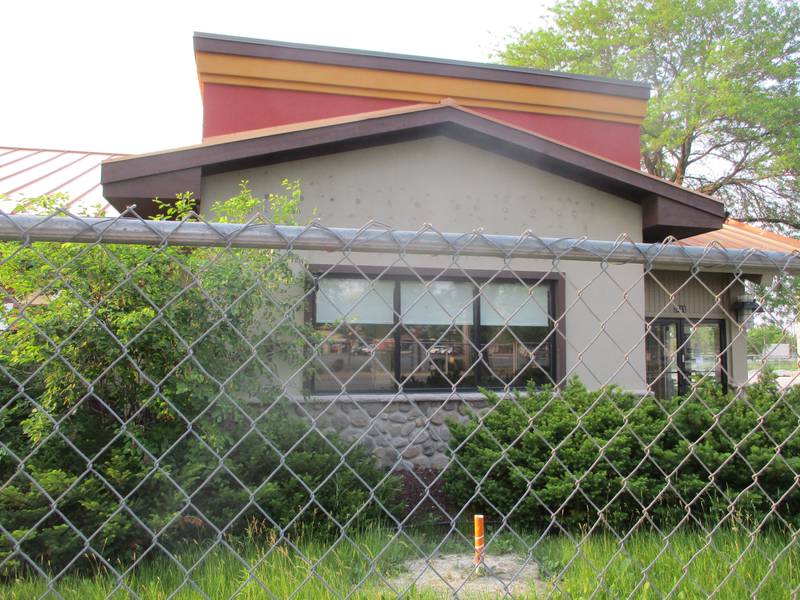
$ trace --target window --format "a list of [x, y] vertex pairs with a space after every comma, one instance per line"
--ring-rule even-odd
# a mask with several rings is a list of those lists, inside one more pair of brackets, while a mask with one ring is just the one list
[[691, 391], [692, 382], [695, 378], [714, 379], [726, 388], [726, 354], [722, 349], [726, 347], [724, 333], [724, 320], [692, 320], [672, 318], [661, 318], [651, 321], [646, 342], [646, 366], [648, 383], [652, 386], [653, 393], [659, 398], [668, 399], [678, 395], [685, 395]]
[[400, 358], [399, 381], [404, 382], [404, 388], [451, 389], [453, 385], [468, 387], [476, 387], [474, 342], [475, 320], [473, 301], [473, 287], [469, 282], [446, 281], [435, 281], [428, 286], [418, 281], [399, 281], [400, 295]]
[[313, 317], [314, 326], [322, 338], [310, 388], [317, 393], [393, 392], [401, 385], [404, 391], [467, 390], [480, 386], [492, 388], [524, 387], [530, 379], [542, 385], [556, 380], [555, 279], [540, 279], [532, 275], [524, 281], [459, 277], [440, 277], [424, 282], [413, 275], [384, 275], [371, 281], [362, 275], [334, 273], [317, 278]]
[[394, 359], [394, 283], [386, 281], [371, 282], [364, 279], [340, 278], [326, 278], [319, 281], [316, 296], [316, 327], [327, 339], [321, 350], [323, 363], [315, 375], [316, 391], [339, 392], [340, 383], [347, 381], [347, 389], [354, 392], [369, 391], [385, 391], [393, 389]]
[[509, 381], [523, 386], [530, 379], [539, 381], [542, 375], [541, 368], [545, 366], [545, 373], [553, 360], [550, 344], [542, 344], [550, 330], [550, 289], [538, 286], [530, 289], [517, 283], [493, 283], [484, 288], [480, 299], [481, 325], [481, 343], [485, 349], [485, 358], [488, 373], [485, 384], [490, 387], [502, 386]]

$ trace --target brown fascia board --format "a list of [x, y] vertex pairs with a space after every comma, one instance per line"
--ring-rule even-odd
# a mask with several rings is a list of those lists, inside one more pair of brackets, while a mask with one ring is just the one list
[[650, 86], [645, 83], [607, 78], [511, 67], [507, 66], [342, 48], [289, 43], [258, 39], [196, 32], [193, 39], [195, 52], [201, 52], [294, 61], [401, 72], [519, 84], [596, 93], [647, 100], [650, 96]]
[[[188, 189], [177, 181], [172, 194], [168, 194], [165, 175], [171, 173], [194, 176], [195, 187], [199, 187], [199, 168], [203, 175], [229, 171], [436, 135], [445, 135], [642, 204], [659, 199], [655, 205], [645, 208], [644, 229], [661, 226], [689, 226], [680, 236], [721, 228], [725, 215], [723, 203], [639, 171], [486, 117], [462, 108], [448, 105], [433, 105], [428, 107], [358, 118], [295, 130], [285, 129], [268, 135], [230, 136], [220, 141], [177, 150], [103, 162], [101, 179], [106, 197], [118, 208], [119, 199], [152, 198], [151, 190], [158, 187], [161, 197], [173, 197], [174, 193]], [[123, 182], [130, 182], [122, 194], [118, 186]]]
[[101, 169], [101, 179], [104, 197], [121, 213], [128, 207], [135, 207], [135, 211], [138, 216], [145, 218], [151, 217], [159, 212], [153, 198], [159, 198], [165, 201], [174, 200], [176, 193], [188, 192], [199, 198], [201, 193], [202, 171], [201, 167], [196, 167], [110, 182], [102, 181], [105, 170], [105, 163]]
[[[719, 216], [708, 212], [686, 210], [683, 206], [672, 200], [659, 196], [649, 196], [642, 203], [642, 222], [644, 242], [661, 242], [671, 235], [679, 239], [696, 235], [700, 232], [706, 232], [718, 230], [722, 227]], [[724, 215], [721, 221], [724, 225]]]

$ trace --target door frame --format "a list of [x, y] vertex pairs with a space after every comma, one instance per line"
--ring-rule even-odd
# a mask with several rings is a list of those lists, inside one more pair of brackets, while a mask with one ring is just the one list
[[688, 337], [684, 330], [684, 325], [690, 324], [695, 325], [717, 325], [719, 329], [719, 338], [721, 359], [720, 372], [721, 370], [720, 384], [725, 394], [728, 389], [728, 354], [730, 350], [727, 346], [726, 319], [718, 318], [693, 318], [682, 316], [684, 317], [663, 317], [651, 318], [648, 322], [648, 335], [652, 335], [649, 328], [653, 325], [676, 325], [677, 348], [676, 357], [676, 366], [678, 377], [678, 395], [684, 395], [689, 391], [691, 372], [686, 369], [686, 344]]

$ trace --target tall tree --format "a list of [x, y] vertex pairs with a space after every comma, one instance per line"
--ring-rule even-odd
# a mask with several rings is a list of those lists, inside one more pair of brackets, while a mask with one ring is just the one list
[[757, 221], [800, 230], [800, 96], [800, 5], [786, 0], [560, 0], [553, 6], [550, 24], [531, 33], [518, 31], [498, 56], [506, 64], [646, 81], [654, 88], [641, 135], [642, 167], [650, 173], [724, 199], [732, 215], [747, 221]]

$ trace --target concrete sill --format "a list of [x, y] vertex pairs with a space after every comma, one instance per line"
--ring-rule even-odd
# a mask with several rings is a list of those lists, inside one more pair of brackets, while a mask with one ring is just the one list
[[[454, 402], [463, 401], [474, 403], [486, 400], [481, 392], [422, 392], [392, 393], [363, 393], [341, 394], [321, 394], [292, 399], [299, 402], [314, 403], [349, 402], [356, 403], [382, 403], [387, 404], [394, 403], [439, 402], [450, 401]], [[501, 398], [513, 396], [509, 393], [497, 393]]]

